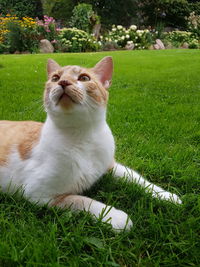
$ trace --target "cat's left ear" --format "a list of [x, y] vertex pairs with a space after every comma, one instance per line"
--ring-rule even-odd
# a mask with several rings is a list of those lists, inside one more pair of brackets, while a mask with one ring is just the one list
[[48, 79], [52, 73], [61, 68], [59, 64], [55, 61], [52, 59], [48, 59], [47, 65], [47, 69]]
[[105, 57], [100, 61], [97, 63], [93, 69], [94, 72], [99, 78], [104, 87], [107, 89], [110, 87], [112, 78], [113, 68], [113, 62], [112, 57], [108, 56], [106, 57]]

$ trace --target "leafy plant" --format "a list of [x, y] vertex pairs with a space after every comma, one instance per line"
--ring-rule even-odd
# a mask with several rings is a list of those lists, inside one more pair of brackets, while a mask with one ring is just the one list
[[188, 27], [191, 32], [195, 34], [194, 35], [200, 38], [200, 15], [195, 14], [195, 12], [191, 12], [189, 17], [187, 19], [188, 23]]
[[132, 25], [128, 28], [126, 28], [121, 25], [116, 25], [118, 26], [112, 25], [112, 30], [108, 32], [108, 34], [103, 37], [102, 38], [103, 43], [113, 42], [117, 44], [120, 48], [124, 48], [127, 44], [134, 44], [136, 50], [137, 49], [145, 49], [149, 47], [152, 44], [153, 36], [148, 29], [142, 30], [137, 30], [137, 26], [136, 25]]
[[84, 4], [79, 4], [73, 8], [72, 15], [70, 23], [71, 26], [85, 31], [89, 33], [92, 29], [94, 25], [100, 22], [100, 19], [97, 14], [96, 15], [92, 8], [92, 5], [82, 3]]
[[45, 39], [43, 38], [50, 40], [48, 41], [52, 41], [58, 38], [57, 37], [57, 36], [60, 29], [57, 26], [54, 18], [53, 17], [49, 17], [45, 15], [42, 20], [37, 19], [37, 28], [39, 39]]
[[11, 0], [13, 1], [7, 0], [0, 0], [0, 12], [2, 15], [6, 15], [8, 13], [13, 14], [20, 18], [25, 17], [23, 16], [36, 17], [42, 17], [43, 13], [42, 3], [41, 0]]
[[100, 47], [100, 43], [96, 41], [96, 39], [91, 35], [90, 35], [86, 32], [85, 31], [74, 28], [62, 28], [59, 35], [60, 45], [60, 50], [66, 52], [78, 52], [93, 51], [97, 51]]
[[194, 39], [191, 32], [181, 31], [171, 31], [173, 32], [164, 33], [164, 42], [167, 43], [171, 43], [173, 46], [178, 48], [179, 47], [185, 43], [189, 43]]

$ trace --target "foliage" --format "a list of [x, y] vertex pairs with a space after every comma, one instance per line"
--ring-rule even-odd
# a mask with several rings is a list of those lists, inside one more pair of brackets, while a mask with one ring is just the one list
[[192, 49], [196, 49], [200, 48], [200, 45], [199, 40], [195, 39], [193, 39], [189, 41], [189, 45], [188, 48]]
[[15, 15], [20, 18], [27, 16], [30, 17], [34, 18], [35, 17], [42, 17], [43, 13], [43, 10], [41, 0], [11, 0], [13, 1], [7, 0], [0, 0], [0, 14], [5, 16], [8, 13], [14, 15]]
[[137, 1], [140, 2], [139, 9], [139, 13], [142, 18], [144, 18], [145, 19], [141, 21], [142, 24], [147, 25], [151, 25], [155, 27], [156, 27], [158, 23], [162, 23], [166, 26], [170, 26], [175, 28], [186, 29], [187, 27], [187, 23], [184, 17], [188, 17], [191, 12], [197, 10], [198, 14], [200, 14], [200, 4], [198, 1], [193, 3], [192, 1], [188, 0], [145, 0], [143, 1]]
[[44, 13], [55, 18], [57, 20], [63, 23], [61, 24], [63, 25], [68, 25], [69, 27], [69, 21], [72, 15], [72, 11], [75, 5], [73, 0], [45, 0], [44, 3], [43, 8], [44, 6]]
[[173, 32], [164, 33], [164, 41], [166, 44], [169, 43], [173, 45], [173, 46], [177, 48], [181, 47], [185, 43], [187, 43], [189, 48], [199, 48], [199, 42], [198, 40], [194, 38], [194, 36], [192, 32], [180, 31], [171, 31]]
[[55, 41], [53, 40], [57, 39], [58, 33], [60, 29], [57, 26], [54, 18], [53, 17], [49, 17], [45, 15], [43, 19], [44, 20], [41, 20], [37, 19], [37, 32], [38, 30], [39, 39], [48, 39], [50, 41]]
[[137, 23], [137, 19], [138, 1], [136, 0], [125, 0], [127, 1], [121, 0], [100, 0], [102, 1], [96, 0], [80, 0], [77, 2], [82, 3], [87, 3], [92, 5], [94, 10], [101, 18], [101, 20], [103, 27], [108, 29], [110, 27], [114, 24], [117, 25], [119, 24], [125, 26], [129, 26], [133, 23]]
[[86, 32], [85, 31], [74, 28], [64, 28], [60, 30], [59, 38], [60, 42], [60, 49], [61, 51], [70, 52], [79, 52], [92, 51], [96, 51], [100, 49], [100, 47], [101, 43], [96, 41], [96, 39], [91, 35], [90, 35]]
[[113, 25], [112, 28], [105, 37], [101, 37], [102, 41], [105, 43], [112, 42], [116, 43], [118, 47], [123, 48], [128, 44], [129, 45], [134, 44], [135, 49], [146, 49], [152, 44], [153, 40], [153, 36], [148, 29], [142, 30], [137, 30], [137, 26], [136, 25], [132, 25], [128, 28], [127, 29], [121, 25], [116, 25], [118, 26]]
[[189, 30], [195, 34], [195, 36], [200, 38], [200, 15], [195, 14], [195, 12], [191, 12], [189, 17], [187, 18], [188, 22], [188, 26]]
[[91, 32], [94, 25], [100, 22], [100, 18], [94, 12], [92, 8], [92, 5], [82, 3], [84, 4], [79, 4], [76, 6], [74, 8], [72, 12], [72, 16], [71, 18], [70, 25], [77, 28], [87, 32]]
[[186, 42], [186, 43], [190, 43], [189, 42], [192, 38], [192, 34], [191, 32], [181, 31], [171, 31], [173, 32], [168, 32], [164, 33], [164, 37], [165, 43], [169, 42], [170, 43], [175, 47], [177, 48], [181, 46], [182, 44]]
[[21, 19], [15, 16], [8, 15], [4, 17], [0, 17], [0, 24], [1, 28], [0, 33], [0, 43], [2, 43], [5, 49], [5, 51], [10, 51], [8, 52], [13, 53], [16, 51], [22, 52], [23, 51], [28, 51], [33, 52], [37, 50], [38, 42], [37, 24], [36, 23], [32, 18], [28, 17], [24, 17]]

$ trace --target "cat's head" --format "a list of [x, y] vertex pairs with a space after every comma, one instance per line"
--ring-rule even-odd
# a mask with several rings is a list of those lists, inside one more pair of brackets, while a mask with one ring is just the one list
[[93, 68], [85, 68], [78, 66], [74, 66], [70, 65], [62, 67], [52, 59], [49, 59], [47, 66], [48, 80], [46, 84], [44, 95], [44, 105], [47, 113], [53, 114], [58, 116], [62, 114], [82, 114], [90, 112], [94, 112], [100, 109], [105, 109], [108, 99], [108, 89], [111, 83], [113, 67], [112, 57], [104, 57], [101, 61], [96, 64]]

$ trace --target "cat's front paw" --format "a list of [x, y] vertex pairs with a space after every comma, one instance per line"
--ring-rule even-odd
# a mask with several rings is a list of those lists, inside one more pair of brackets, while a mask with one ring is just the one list
[[133, 224], [131, 220], [126, 213], [120, 210], [114, 208], [114, 207], [112, 208], [108, 206], [101, 216], [102, 216], [102, 219], [100, 219], [104, 222], [110, 223], [115, 231], [119, 232], [124, 230], [129, 231], [131, 228]]
[[161, 191], [163, 192], [154, 192], [153, 195], [161, 199], [166, 200], [172, 202], [176, 204], [182, 204], [182, 202], [180, 198], [175, 194], [165, 191]]

